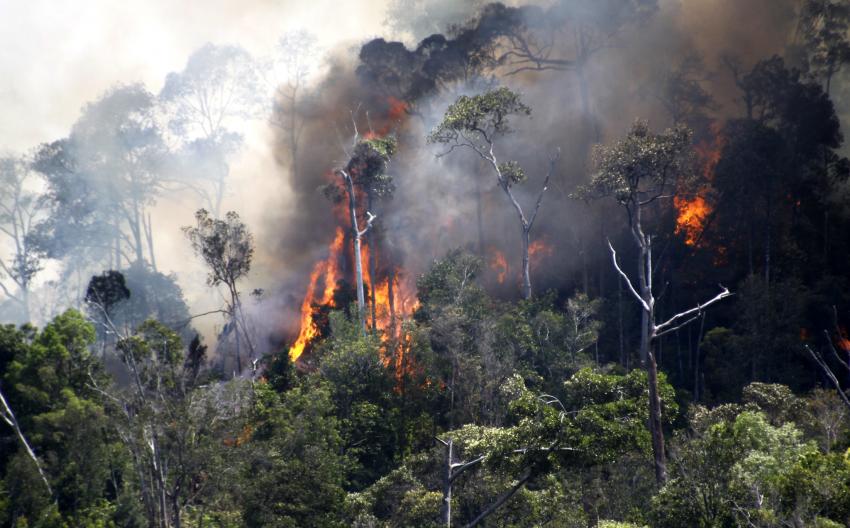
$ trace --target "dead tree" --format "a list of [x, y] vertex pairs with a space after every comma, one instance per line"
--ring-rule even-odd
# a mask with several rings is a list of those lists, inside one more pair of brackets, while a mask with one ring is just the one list
[[[850, 399], [842, 388], [837, 375], [824, 356], [818, 351], [813, 350], [808, 344], [804, 344], [804, 348], [816, 363], [835, 388], [845, 405], [850, 409]], [[833, 358], [842, 368], [850, 378], [850, 353], [847, 358], [842, 358], [833, 343], [832, 337], [827, 329], [823, 331], [826, 344]], [[838, 327], [837, 314], [834, 306], [833, 309], [835, 322], [834, 324], [837, 335], [842, 336], [840, 328]]]
[[662, 419], [661, 401], [658, 392], [658, 370], [653, 345], [657, 338], [677, 330], [698, 319], [707, 307], [731, 295], [727, 288], [720, 286], [721, 291], [710, 300], [678, 313], [661, 323], [657, 323], [656, 301], [653, 288], [654, 265], [652, 255], [652, 236], [644, 231], [644, 211], [661, 199], [671, 198], [674, 191], [687, 183], [693, 172], [693, 162], [690, 131], [681, 127], [658, 134], [651, 134], [645, 122], [637, 122], [625, 139], [610, 146], [600, 146], [595, 151], [597, 170], [589, 186], [581, 190], [579, 194], [588, 197], [614, 197], [627, 213], [629, 232], [638, 250], [637, 267], [637, 287], [621, 268], [613, 245], [608, 241], [614, 267], [641, 309], [640, 360], [647, 372], [649, 397], [649, 428], [651, 436], [656, 480], [659, 486], [666, 482], [667, 474]]

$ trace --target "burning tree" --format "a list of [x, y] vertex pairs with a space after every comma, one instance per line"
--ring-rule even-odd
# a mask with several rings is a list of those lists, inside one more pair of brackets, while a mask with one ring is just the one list
[[427, 138], [429, 143], [437, 143], [449, 145], [448, 151], [438, 155], [440, 157], [452, 152], [455, 148], [464, 147], [472, 150], [491, 167], [500, 187], [508, 198], [518, 217], [521, 229], [522, 243], [523, 294], [525, 298], [530, 298], [532, 294], [530, 275], [529, 256], [530, 234], [539, 211], [543, 196], [548, 188], [549, 182], [560, 154], [560, 150], [550, 158], [549, 168], [530, 216], [526, 215], [522, 207], [514, 195], [513, 186], [524, 182], [527, 177], [522, 167], [515, 161], [500, 162], [495, 153], [497, 140], [511, 132], [507, 118], [512, 115], [530, 115], [532, 109], [524, 104], [518, 94], [505, 87], [501, 87], [475, 96], [461, 96], [448, 108], [442, 122], [434, 128]]
[[[366, 329], [365, 306], [365, 297], [361, 251], [361, 238], [371, 230], [376, 217], [370, 210], [366, 210], [365, 227], [361, 229], [359, 225], [357, 203], [357, 192], [360, 188], [366, 193], [371, 205], [371, 196], [389, 194], [392, 190], [392, 180], [385, 172], [387, 164], [397, 150], [397, 140], [394, 136], [361, 138], [353, 118], [354, 136], [353, 145], [346, 166], [335, 171], [341, 180], [339, 184], [331, 184], [325, 187], [324, 192], [331, 199], [338, 202], [347, 199], [354, 250], [355, 275], [357, 291], [358, 317], [362, 327]], [[370, 276], [373, 287], [376, 278], [373, 272]], [[372, 295], [374, 304], [374, 287]]]
[[649, 427], [652, 440], [656, 481], [661, 486], [667, 481], [666, 460], [662, 427], [661, 402], [659, 397], [657, 365], [652, 345], [657, 338], [676, 330], [697, 319], [706, 307], [731, 295], [728, 289], [721, 286], [721, 292], [710, 300], [678, 313], [662, 323], [656, 323], [656, 299], [653, 292], [652, 236], [644, 231], [644, 212], [659, 200], [671, 197], [671, 193], [693, 177], [693, 157], [690, 129], [679, 127], [657, 134], [651, 133], [646, 122], [637, 121], [626, 138], [610, 146], [596, 146], [594, 153], [597, 169], [589, 186], [579, 193], [588, 197], [613, 197], [627, 213], [629, 230], [638, 249], [638, 288], [620, 267], [613, 244], [608, 243], [614, 266], [641, 308], [641, 333], [640, 352], [641, 362], [647, 372], [649, 395]]

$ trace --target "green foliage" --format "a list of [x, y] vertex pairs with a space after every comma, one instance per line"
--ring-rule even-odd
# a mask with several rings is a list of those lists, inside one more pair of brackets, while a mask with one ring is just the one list
[[202, 258], [209, 268], [207, 282], [211, 287], [223, 283], [232, 289], [239, 279], [246, 275], [250, 269], [254, 251], [254, 238], [236, 212], [229, 211], [224, 220], [214, 218], [203, 208], [195, 213], [196, 225], [184, 227], [183, 231], [191, 243], [194, 250]]
[[695, 175], [694, 168], [694, 156], [691, 147], [691, 131], [683, 127], [678, 127], [656, 134], [651, 132], [646, 121], [636, 121], [625, 138], [609, 146], [596, 146], [593, 153], [596, 170], [589, 185], [579, 189], [578, 196], [584, 198], [614, 197], [620, 204], [633, 206], [638, 203], [652, 200], [673, 190], [678, 190], [688, 185]]
[[567, 300], [562, 310], [554, 306], [554, 297], [550, 294], [506, 306], [499, 315], [494, 329], [499, 349], [506, 349], [505, 355], [516, 359], [528, 376], [536, 375], [547, 392], [560, 393], [563, 381], [590, 362], [587, 350], [597, 341], [601, 324], [596, 318], [600, 305], [599, 301], [590, 301], [586, 295], [579, 293]]
[[116, 491], [110, 484], [110, 469], [122, 462], [113, 453], [115, 439], [107, 434], [107, 417], [99, 397], [91, 388], [92, 380], [103, 380], [102, 369], [90, 350], [95, 340], [94, 328], [77, 311], [69, 310], [55, 318], [39, 332], [29, 329], [15, 331], [11, 326], [0, 329], [2, 347], [11, 360], [0, 373], [4, 393], [32, 447], [42, 463], [54, 492], [54, 497], [48, 496], [33, 461], [27, 456], [10, 430], [4, 430], [0, 439], [11, 448], [0, 457], [0, 467], [4, 468], [5, 486], [10, 502], [5, 515], [11, 518], [26, 517], [32, 526], [60, 526], [62, 518], [72, 519], [89, 516], [102, 505], [104, 496], [109, 490]]
[[330, 317], [331, 335], [318, 352], [321, 358], [318, 373], [327, 383], [339, 422], [344, 453], [355, 463], [348, 476], [352, 489], [361, 489], [391, 469], [398, 449], [398, 440], [394, 426], [398, 420], [394, 407], [394, 374], [383, 361], [380, 340], [372, 334], [364, 335], [358, 323], [346, 319], [341, 312], [331, 312]]
[[502, 176], [502, 179], [507, 182], [509, 186], [512, 185], [522, 183], [526, 181], [527, 177], [522, 167], [516, 161], [507, 161], [509, 162], [502, 163], [498, 165], [498, 169]]
[[511, 131], [508, 119], [511, 115], [530, 115], [531, 109], [521, 101], [520, 95], [505, 87], [500, 87], [481, 94], [470, 96], [460, 96], [457, 101], [449, 106], [441, 123], [432, 130], [427, 139], [431, 143], [448, 143], [457, 142], [466, 134], [476, 135], [481, 140], [491, 143], [495, 136], [507, 134]]
[[[358, 141], [345, 168], [355, 186], [363, 189], [369, 197], [386, 198], [391, 197], [395, 190], [393, 179], [386, 172], [389, 161], [396, 152], [398, 147], [396, 136], [389, 135], [384, 137], [375, 137]], [[325, 194], [332, 200], [339, 196], [339, 200], [346, 195], [343, 186], [331, 184], [325, 188]]]
[[301, 385], [283, 394], [278, 394], [265, 384], [258, 384], [257, 389], [257, 428], [249, 445], [246, 463], [243, 468], [240, 506], [245, 527], [322, 527], [345, 526], [341, 520], [345, 494], [343, 490], [346, 459], [340, 454], [343, 446], [330, 393], [326, 384]]
[[[762, 412], [744, 411], [732, 417], [715, 414], [715, 420], [702, 421], [693, 438], [680, 437], [675, 463], [676, 475], [653, 500], [653, 526], [679, 526], [683, 523], [696, 526], [719, 526], [752, 522], [779, 526], [793, 518], [811, 522], [819, 515], [835, 519], [846, 519], [847, 496], [845, 480], [848, 475], [847, 465], [839, 455], [821, 455], [811, 441], [806, 441], [794, 424], [772, 425]], [[833, 481], [827, 484], [826, 472]]]

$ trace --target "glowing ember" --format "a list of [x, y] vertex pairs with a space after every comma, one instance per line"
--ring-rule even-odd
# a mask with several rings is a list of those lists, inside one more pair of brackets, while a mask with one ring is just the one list
[[[296, 361], [304, 351], [308, 343], [318, 335], [318, 329], [314, 321], [312, 308], [314, 304], [327, 304], [332, 302], [334, 290], [339, 275], [338, 262], [339, 256], [343, 246], [344, 234], [342, 228], [337, 228], [335, 237], [329, 248], [329, 258], [316, 263], [311, 273], [307, 291], [301, 305], [301, 314], [300, 329], [298, 337], [290, 349], [289, 354], [291, 360]], [[322, 296], [318, 299], [315, 294], [319, 279], [322, 279]]]
[[840, 348], [846, 353], [850, 353], [850, 339], [848, 339], [847, 331], [845, 327], [841, 326], [839, 329], [839, 333], [837, 339], [837, 343]]

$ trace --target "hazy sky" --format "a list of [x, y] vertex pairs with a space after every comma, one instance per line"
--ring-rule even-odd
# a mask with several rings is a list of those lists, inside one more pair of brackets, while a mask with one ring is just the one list
[[273, 0], [0, 0], [0, 150], [23, 151], [39, 143], [64, 136], [85, 102], [95, 99], [114, 83], [142, 80], [156, 93], [168, 71], [181, 70], [190, 53], [206, 42], [239, 43], [255, 53], [269, 49], [280, 35], [288, 30], [303, 28], [315, 30], [326, 44], [348, 40], [358, 41], [381, 32], [386, 1]]
[[[270, 52], [278, 38], [287, 31], [303, 29], [316, 33], [325, 49], [340, 45], [357, 46], [374, 35], [385, 34], [384, 23], [387, 0], [63, 0], [0, 0], [0, 153], [24, 153], [40, 144], [66, 136], [84, 104], [97, 99], [113, 84], [143, 81], [151, 92], [158, 93], [168, 72], [182, 70], [190, 54], [207, 42], [240, 44], [257, 56]], [[247, 134], [244, 148], [231, 163], [231, 193], [225, 200], [224, 209], [238, 211], [262, 244], [275, 236], [273, 227], [263, 221], [270, 208], [286, 206], [287, 177], [273, 160], [271, 134], [267, 123], [258, 120]], [[180, 231], [180, 227], [192, 223], [192, 214], [199, 205], [186, 196], [167, 196], [160, 198], [153, 215], [158, 270], [176, 273], [193, 311], [219, 302], [204, 284], [205, 272]], [[259, 247], [250, 286], [268, 286], [268, 277], [276, 272]], [[51, 268], [39, 276], [40, 281], [51, 279]]]

